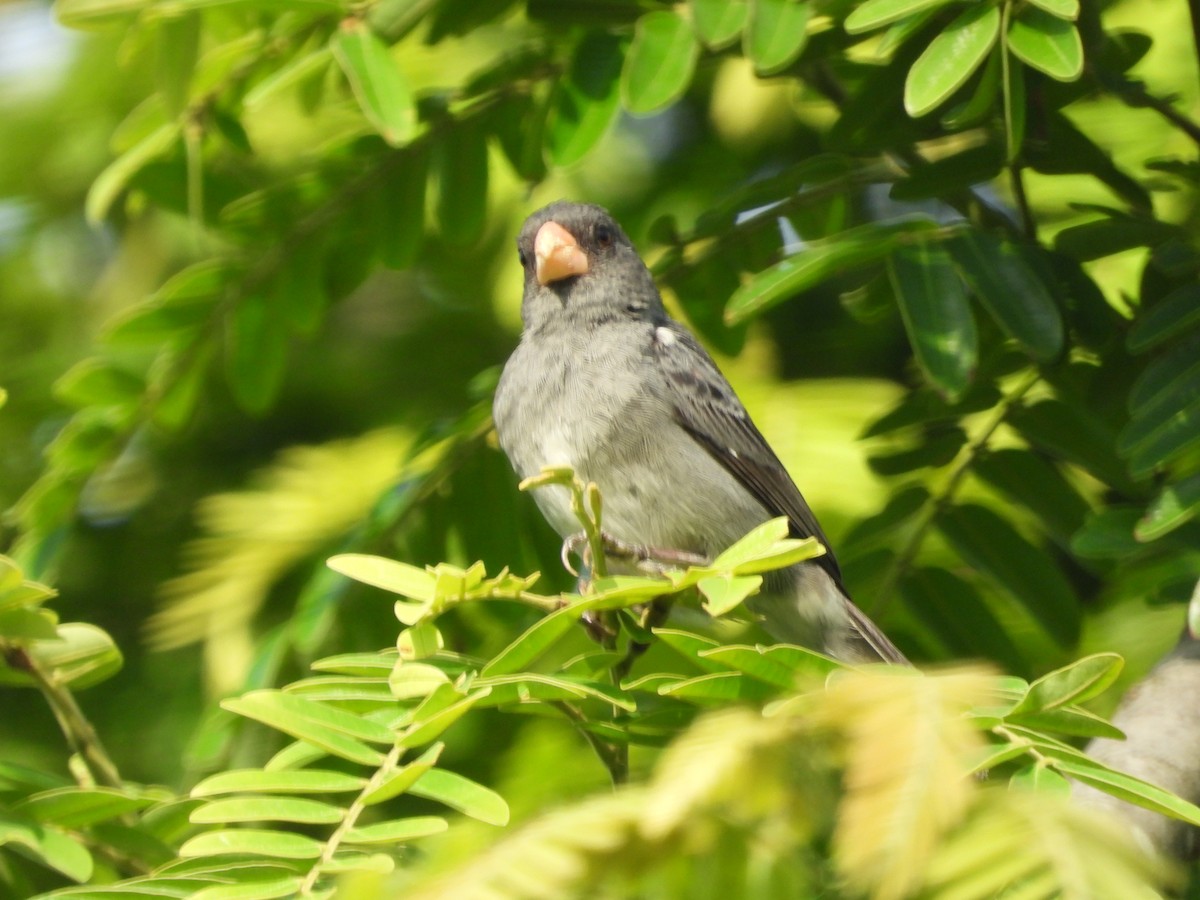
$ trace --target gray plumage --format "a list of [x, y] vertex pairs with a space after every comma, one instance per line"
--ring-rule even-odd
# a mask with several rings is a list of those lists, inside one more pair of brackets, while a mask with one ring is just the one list
[[[501, 445], [520, 477], [534, 475], [547, 465], [570, 464], [583, 479], [597, 482], [604, 500], [603, 528], [617, 539], [654, 548], [680, 550], [713, 557], [758, 524], [777, 516], [787, 516], [795, 537], [815, 536], [828, 549], [828, 542], [810, 508], [713, 360], [685, 327], [667, 315], [652, 277], [627, 237], [604, 208], [560, 201], [531, 215], [517, 240], [525, 276], [522, 340], [505, 366], [495, 397], [494, 418]], [[829, 550], [822, 556], [773, 574], [749, 605], [775, 638], [811, 646], [848, 661], [905, 661], [901, 652], [849, 601], [836, 560]], [[564, 487], [535, 490], [534, 497], [549, 523], [565, 538], [580, 531]]]

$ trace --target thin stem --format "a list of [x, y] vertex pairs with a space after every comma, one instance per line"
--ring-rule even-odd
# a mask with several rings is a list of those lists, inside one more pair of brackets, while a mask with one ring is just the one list
[[1014, 200], [1020, 213], [1023, 229], [1028, 240], [1032, 242], [1037, 242], [1037, 226], [1026, 193], [1023, 177], [1023, 168], [1018, 162], [1013, 162], [1009, 166], [1010, 181]]
[[302, 896], [311, 894], [323, 868], [330, 863], [349, 831], [353, 828], [366, 805], [365, 798], [382, 784], [383, 780], [395, 771], [404, 750], [398, 743], [389, 752], [382, 763], [347, 810], [341, 821], [324, 845], [321, 856], [309, 871], [299, 886], [297, 893]]
[[1040, 373], [1031, 369], [1022, 381], [997, 405], [977, 436], [961, 450], [946, 481], [938, 493], [929, 497], [918, 514], [916, 523], [902, 547], [887, 569], [871, 604], [866, 611], [875, 616], [879, 615], [895, 594], [899, 582], [914, 560], [937, 517], [950, 503], [956, 491], [996, 431], [1004, 422], [1011, 411], [1040, 379]]
[[93, 726], [83, 713], [69, 688], [62, 684], [54, 674], [46, 671], [22, 646], [0, 643], [0, 649], [7, 664], [14, 669], [24, 672], [34, 679], [55, 716], [71, 749], [83, 760], [90, 776], [96, 784], [117, 788], [123, 787], [123, 782], [116, 766], [110, 758]]
[[583, 713], [571, 704], [564, 702], [557, 702], [552, 704], [561, 711], [576, 725], [579, 732], [592, 748], [609, 773], [615, 787], [627, 782], [629, 774], [628, 749], [627, 745], [610, 742], [593, 733], [588, 727], [588, 719]]

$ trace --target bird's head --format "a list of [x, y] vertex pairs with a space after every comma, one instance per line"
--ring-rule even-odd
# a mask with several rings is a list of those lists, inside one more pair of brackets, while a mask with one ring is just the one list
[[641, 318], [662, 315], [662, 304], [652, 277], [628, 237], [607, 211], [596, 205], [559, 201], [532, 214], [526, 221], [517, 240], [519, 257], [524, 273], [524, 293], [522, 313], [526, 329], [536, 330], [564, 319], [587, 327], [616, 317]]

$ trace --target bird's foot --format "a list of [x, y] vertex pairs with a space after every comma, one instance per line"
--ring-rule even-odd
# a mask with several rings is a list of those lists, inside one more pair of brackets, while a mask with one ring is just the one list
[[[625, 541], [605, 531], [600, 532], [606, 557], [632, 563], [637, 570], [645, 574], [661, 576], [671, 569], [682, 567], [708, 565], [711, 561], [703, 555], [672, 548], [655, 547]], [[581, 577], [571, 562], [571, 556], [579, 556], [587, 569], [591, 569], [590, 547], [585, 533], [580, 532], [565, 539], [561, 548], [561, 557], [564, 567], [574, 576]]]

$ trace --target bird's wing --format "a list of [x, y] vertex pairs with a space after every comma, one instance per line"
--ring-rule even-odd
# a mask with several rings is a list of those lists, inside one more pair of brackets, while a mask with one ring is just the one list
[[667, 394], [677, 422], [714, 458], [747, 488], [772, 516], [786, 516], [796, 537], [815, 537], [826, 549], [826, 553], [812, 561], [824, 569], [844, 593], [839, 566], [813, 513], [774, 452], [752, 421], [741, 402], [708, 354], [690, 333], [673, 321], [656, 327], [653, 345]]

